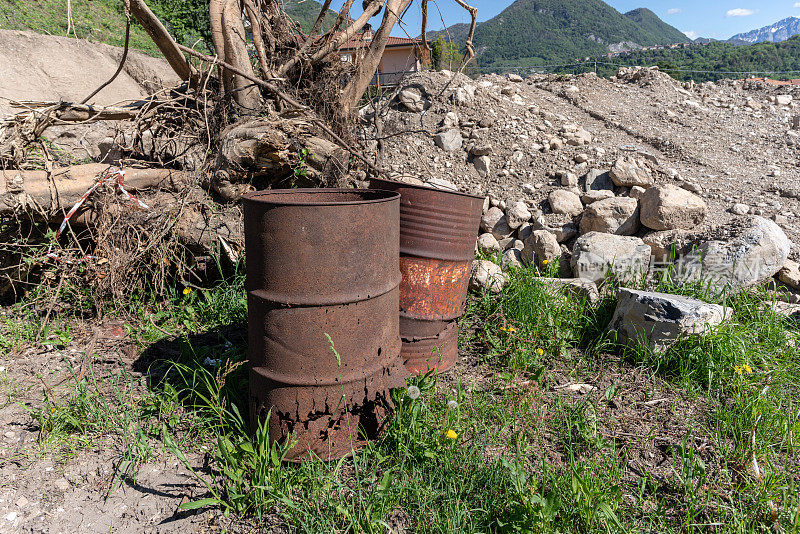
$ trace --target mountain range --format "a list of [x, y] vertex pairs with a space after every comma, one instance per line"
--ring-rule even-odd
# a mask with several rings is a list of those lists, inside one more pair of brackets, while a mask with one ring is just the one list
[[[512, 66], [522, 66], [573, 61], [581, 58], [657, 45], [663, 45], [690, 41], [682, 32], [664, 22], [649, 9], [641, 8], [622, 14], [601, 0], [517, 0], [498, 15], [477, 25], [474, 39], [480, 67], [488, 70]], [[430, 32], [429, 36], [435, 38], [441, 34], [459, 44], [466, 42], [468, 24], [456, 24], [442, 31]]]
[[729, 42], [738, 42], [750, 44], [761, 42], [781, 42], [787, 40], [795, 35], [800, 34], [800, 18], [796, 17], [789, 17], [771, 25], [747, 32], [735, 35], [729, 39]]

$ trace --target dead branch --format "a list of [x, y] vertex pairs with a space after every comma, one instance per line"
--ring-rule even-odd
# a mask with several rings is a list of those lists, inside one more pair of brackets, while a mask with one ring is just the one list
[[[94, 163], [57, 169], [51, 174], [46, 171], [30, 170], [0, 170], [0, 215], [7, 215], [21, 212], [36, 213], [45, 216], [61, 212], [70, 208], [95, 182], [97, 178], [110, 167], [105, 164]], [[178, 191], [186, 187], [191, 182], [185, 173], [168, 169], [141, 169], [127, 168], [125, 176], [125, 188], [130, 191], [137, 191], [147, 189], [160, 189]]]
[[187, 81], [195, 78], [197, 73], [193, 66], [189, 63], [181, 52], [177, 47], [177, 44], [160, 21], [153, 13], [145, 3], [144, 0], [124, 0], [126, 8], [137, 20], [143, 27], [165, 57], [170, 66], [178, 75], [182, 79]]
[[467, 40], [465, 44], [467, 52], [467, 56], [462, 64], [461, 69], [477, 56], [476, 55], [473, 44], [473, 40], [477, 22], [477, 8], [471, 6], [467, 4], [462, 0], [453, 0], [468, 11], [471, 17], [471, 22]]
[[370, 84], [373, 76], [381, 60], [392, 29], [400, 18], [401, 14], [410, 4], [412, 0], [388, 0], [382, 22], [360, 64], [359, 69], [345, 88], [341, 97], [341, 103], [344, 110], [353, 109]]

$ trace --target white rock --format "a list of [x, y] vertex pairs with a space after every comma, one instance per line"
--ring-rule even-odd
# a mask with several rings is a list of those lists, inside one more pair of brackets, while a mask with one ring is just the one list
[[503, 253], [501, 260], [501, 268], [504, 272], [510, 269], [521, 269], [524, 267], [521, 258], [521, 251], [516, 248], [510, 248]]
[[509, 227], [503, 210], [498, 207], [491, 207], [482, 217], [480, 227], [484, 233], [490, 233], [499, 241], [508, 237], [513, 233], [513, 229]]
[[458, 192], [458, 187], [450, 181], [440, 178], [430, 178], [426, 183], [427, 186], [437, 189], [455, 192]]
[[636, 349], [644, 342], [657, 351], [664, 350], [681, 337], [704, 334], [732, 316], [732, 310], [715, 304], [710, 304], [688, 297], [621, 288], [618, 293], [618, 304], [609, 326], [610, 330], [616, 330], [618, 341]]
[[598, 190], [593, 190], [586, 192], [581, 195], [581, 200], [584, 204], [588, 205], [592, 203], [614, 197], [613, 191], [606, 189], [600, 189]]
[[496, 293], [500, 293], [508, 281], [508, 277], [502, 271], [501, 267], [487, 260], [475, 260], [472, 265], [469, 285], [470, 289], [478, 291], [484, 289]]
[[513, 229], [517, 229], [524, 223], [528, 222], [531, 218], [532, 215], [524, 201], [518, 201], [516, 202], [510, 203], [506, 210], [506, 218], [508, 226]]
[[563, 214], [572, 216], [576, 216], [583, 212], [583, 205], [579, 196], [571, 191], [561, 190], [554, 190], [549, 194], [548, 199], [552, 212], [556, 214]]
[[696, 280], [702, 277], [722, 288], [733, 288], [748, 287], [763, 282], [776, 274], [784, 265], [791, 249], [791, 243], [781, 228], [774, 222], [758, 216], [750, 216], [745, 219], [741, 225], [733, 228], [734, 235], [727, 241], [707, 241], [700, 244], [697, 251], [687, 255], [687, 264], [682, 274], [683, 280]]
[[549, 263], [561, 254], [561, 249], [556, 237], [552, 233], [545, 230], [535, 230], [531, 234], [525, 241], [521, 257], [524, 264], [530, 264], [532, 263], [538, 267], [544, 267], [545, 261]]
[[638, 186], [647, 188], [653, 185], [654, 179], [650, 170], [646, 163], [642, 160], [631, 156], [622, 156], [614, 164], [610, 172], [611, 179], [615, 185], [622, 187], [627, 187]]
[[502, 249], [498, 241], [493, 234], [489, 233], [484, 233], [479, 236], [477, 240], [477, 246], [479, 251], [484, 254], [488, 255], [492, 255], [498, 252], [502, 252]]
[[741, 203], [736, 203], [731, 209], [731, 213], [741, 216], [749, 214], [750, 208], [748, 205]]
[[577, 277], [595, 282], [603, 280], [609, 271], [616, 277], [622, 280], [639, 277], [646, 273], [649, 265], [651, 254], [651, 248], [638, 238], [597, 232], [590, 232], [578, 238], [573, 248], [572, 267], [574, 272]]
[[615, 197], [591, 203], [586, 209], [580, 222], [580, 234], [591, 232], [602, 232], [620, 235], [633, 235], [639, 230], [640, 218], [638, 200], [627, 197]]
[[405, 88], [398, 95], [398, 99], [407, 110], [414, 112], [420, 112], [424, 110], [426, 105], [426, 101], [418, 90], [409, 88]]
[[463, 141], [460, 130], [454, 128], [434, 135], [434, 141], [436, 145], [443, 150], [450, 152], [460, 149], [463, 145]]
[[523, 78], [519, 75], [514, 73], [510, 73], [509, 75], [508, 73], [508, 80], [512, 82], [518, 83], [523, 82]]
[[534, 220], [533, 224], [534, 230], [545, 230], [553, 234], [559, 243], [565, 242], [578, 235], [578, 227], [571, 216], [555, 214], [538, 215]]
[[698, 196], [686, 190], [672, 185], [668, 184], [649, 188], [642, 195], [640, 200], [641, 220], [642, 224], [651, 229], [658, 231], [676, 229], [692, 229], [704, 220], [707, 212], [707, 206], [704, 200]]

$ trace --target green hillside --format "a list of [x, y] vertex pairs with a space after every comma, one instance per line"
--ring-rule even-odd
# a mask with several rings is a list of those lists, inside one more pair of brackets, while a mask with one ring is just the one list
[[[124, 41], [125, 20], [122, 0], [71, 0], [73, 28], [69, 36], [122, 47]], [[65, 36], [67, 32], [67, 0], [0, 0], [0, 29], [29, 30], [48, 34]], [[210, 45], [210, 36], [207, 7], [207, 0], [148, 0], [148, 4], [176, 37], [185, 44], [191, 45], [200, 40]], [[299, 23], [305, 32], [310, 30], [322, 5], [314, 0], [284, 0], [283, 4], [288, 15]], [[131, 35], [131, 47], [153, 55], [160, 55], [158, 50], [144, 31], [138, 24], [133, 24]], [[337, 14], [329, 10], [322, 29], [330, 28]]]
[[[611, 44], [629, 42], [642, 46], [688, 41], [681, 32], [663, 22], [651, 11], [642, 9], [623, 15], [601, 0], [517, 0], [497, 16], [477, 25], [474, 43], [479, 54], [478, 63], [483, 70], [489, 70], [568, 61], [607, 53]], [[466, 24], [456, 24], [447, 30], [454, 41], [463, 43], [466, 37], [467, 28]], [[432, 32], [436, 35], [444, 32]]]
[[655, 13], [646, 8], [639, 8], [624, 14], [631, 20], [656, 43], [660, 44], [686, 42], [690, 41], [684, 33], [661, 20]]
[[[602, 58], [600, 60], [625, 65], [657, 65], [677, 79], [693, 79], [697, 81], [713, 81], [724, 78], [743, 78], [747, 74], [727, 74], [731, 72], [752, 73], [760, 78], [765, 76], [778, 79], [800, 78], [800, 34], [788, 40], [779, 43], [765, 42], [745, 46], [741, 46], [725, 42], [715, 42], [705, 45], [698, 45], [683, 49], [671, 49], [634, 52], [610, 59]], [[607, 65], [600, 69], [600, 75], [612, 75], [618, 68], [613, 65]], [[784, 75], [763, 73], [764, 71], [779, 72], [795, 71]], [[668, 69], [677, 69], [699, 71], [716, 71], [714, 72], [683, 72]]]

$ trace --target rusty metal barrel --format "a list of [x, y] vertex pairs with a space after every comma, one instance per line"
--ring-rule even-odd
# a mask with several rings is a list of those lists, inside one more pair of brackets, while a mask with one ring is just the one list
[[468, 288], [470, 270], [482, 213], [483, 197], [448, 191], [389, 180], [372, 178], [369, 187], [400, 193], [400, 269], [402, 276], [400, 287], [400, 333], [403, 343], [402, 356], [407, 369], [412, 372], [425, 372], [431, 369], [442, 373], [456, 364], [458, 330], [455, 320], [462, 316]]
[[399, 193], [386, 191], [341, 189], [293, 189], [255, 192], [244, 196], [244, 209], [248, 311], [248, 357], [250, 369], [250, 416], [252, 425], [268, 420], [269, 438], [274, 441], [295, 443], [285, 458], [290, 461], [317, 456], [327, 459], [343, 457], [379, 432], [390, 388], [400, 385], [407, 374], [399, 357], [401, 346], [397, 311], [399, 304]]

